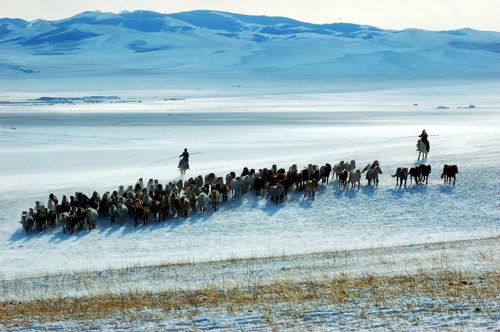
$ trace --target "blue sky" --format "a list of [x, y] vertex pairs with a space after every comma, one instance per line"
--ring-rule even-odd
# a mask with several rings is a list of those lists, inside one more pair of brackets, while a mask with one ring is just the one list
[[0, 17], [20, 18], [30, 21], [37, 19], [56, 20], [69, 17], [85, 11], [99, 10], [103, 12], [112, 12], [117, 13], [123, 10], [149, 10], [165, 13], [173, 13], [201, 9], [217, 10], [250, 15], [284, 16], [302, 21], [314, 23], [329, 23], [342, 22], [373, 25], [381, 28], [401, 30], [407, 28], [417, 28], [429, 30], [447, 30], [465, 28], [484, 30], [500, 31], [500, 0], [341, 0], [244, 0], [117, 0], [0, 0]]

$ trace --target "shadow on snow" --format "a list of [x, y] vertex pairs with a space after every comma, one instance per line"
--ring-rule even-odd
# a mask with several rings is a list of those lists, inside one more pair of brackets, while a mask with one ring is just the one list
[[[308, 194], [304, 196], [304, 190], [292, 189], [288, 193], [288, 197], [284, 197], [282, 202], [271, 202], [270, 197], [265, 193], [256, 196], [252, 191], [238, 198], [229, 197], [228, 201], [222, 201], [216, 212], [214, 211], [210, 202], [205, 213], [189, 211], [188, 217], [181, 217], [170, 212], [165, 221], [154, 221], [151, 214], [146, 224], [139, 220], [136, 228], [134, 218], [128, 215], [124, 224], [117, 218], [113, 224], [108, 217], [100, 216], [97, 221], [97, 228], [90, 230], [86, 224], [83, 229], [79, 230], [75, 228], [72, 236], [69, 231], [63, 232], [60, 223], [54, 228], [49, 227], [40, 232], [31, 229], [26, 236], [24, 228], [20, 228], [10, 236], [10, 243], [28, 243], [33, 239], [37, 239], [44, 236], [52, 236], [48, 243], [59, 243], [71, 239], [76, 240], [81, 239], [94, 232], [107, 236], [121, 231], [120, 237], [133, 233], [139, 233], [150, 232], [161, 227], [168, 232], [173, 232], [176, 228], [185, 223], [193, 224], [207, 222], [216, 213], [229, 211], [239, 207], [244, 204], [251, 209], [262, 209], [270, 218], [291, 202], [297, 202], [300, 208], [307, 210], [313, 207], [315, 201]], [[322, 197], [340, 199], [344, 196], [350, 199], [355, 199], [360, 191], [364, 195], [371, 197], [375, 196], [377, 188], [372, 185], [361, 185], [360, 190], [356, 187], [351, 188], [349, 184], [346, 188], [338, 188], [338, 181], [332, 181], [328, 185], [323, 183], [317, 186], [316, 198]], [[401, 198], [406, 190], [410, 193], [425, 193], [425, 186], [418, 186], [405, 189], [390, 189], [391, 194], [397, 198]], [[441, 186], [441, 191], [451, 194], [454, 189], [449, 186]]]

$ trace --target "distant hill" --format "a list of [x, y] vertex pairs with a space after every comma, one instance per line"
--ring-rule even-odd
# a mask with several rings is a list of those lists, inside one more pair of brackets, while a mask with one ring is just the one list
[[500, 33], [467, 29], [448, 31], [429, 31], [414, 29], [398, 31], [381, 29], [371, 26], [346, 23], [318, 24], [305, 23], [284, 17], [253, 16], [205, 10], [165, 14], [148, 11], [123, 12], [119, 13], [85, 12], [69, 18], [57, 21], [38, 20], [29, 22], [20, 19], [0, 18], [0, 74], [35, 75], [45, 74], [74, 75], [109, 75], [125, 73], [146, 74], [240, 74], [343, 75], [481, 75], [498, 75], [500, 71]]

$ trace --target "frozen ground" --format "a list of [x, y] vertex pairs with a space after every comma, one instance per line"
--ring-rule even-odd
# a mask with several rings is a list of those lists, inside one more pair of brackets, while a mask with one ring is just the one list
[[[0, 281], [6, 316], [15, 315], [4, 327], [9, 331], [42, 330], [164, 331], [205, 330], [225, 331], [242, 330], [370, 330], [424, 330], [428, 329], [477, 331], [494, 330], [499, 327], [498, 280], [499, 247], [497, 238], [493, 238], [364, 250], [355, 250], [243, 260], [236, 259], [198, 263], [144, 267], [131, 266], [118, 270], [107, 270]], [[145, 299], [144, 304], [136, 305], [138, 298]], [[43, 309], [44, 305], [53, 306], [52, 310]]]
[[[459, 95], [467, 90], [465, 85], [442, 93], [449, 109], [440, 110], [434, 96], [409, 101], [413, 90], [391, 90], [337, 94], [278, 95], [217, 97], [207, 92], [200, 99], [195, 92], [184, 100], [129, 104], [61, 105], [30, 107], [2, 106], [0, 118], [8, 129], [1, 132], [0, 149], [2, 156], [0, 163], [1, 199], [0, 208], [1, 246], [0, 267], [3, 278], [50, 272], [125, 266], [136, 263], [173, 262], [352, 249], [486, 237], [499, 235], [498, 175], [499, 171], [498, 96], [489, 94], [496, 86], [489, 83], [474, 90], [477, 95]], [[188, 177], [211, 172], [224, 176], [230, 171], [240, 172], [244, 166], [259, 169], [274, 164], [286, 168], [295, 163], [301, 167], [311, 163], [320, 165], [354, 159], [360, 168], [376, 159], [380, 161], [383, 173], [378, 188], [369, 187], [364, 180], [360, 190], [339, 190], [336, 181], [320, 186], [316, 200], [304, 199], [301, 192], [292, 192], [285, 203], [277, 205], [253, 193], [241, 199], [230, 198], [217, 213], [191, 214], [187, 219], [169, 218], [166, 222], [133, 228], [131, 219], [124, 225], [100, 218], [97, 230], [78, 232], [72, 236], [62, 233], [61, 226], [39, 233], [33, 230], [26, 236], [19, 223], [21, 212], [33, 206], [36, 200], [46, 201], [50, 192], [59, 197], [81, 191], [89, 195], [94, 191], [116, 190], [119, 185], [133, 185], [139, 177], [158, 179], [162, 184], [179, 178], [175, 159], [143, 168], [154, 161], [179, 154], [183, 147], [200, 154], [192, 156]], [[419, 134], [424, 127], [431, 136], [431, 151], [426, 162], [434, 167], [428, 185], [398, 190], [389, 174], [400, 166], [416, 165], [415, 138], [387, 141], [394, 138]], [[442, 164], [458, 164], [459, 173], [456, 187], [445, 186], [439, 178]], [[476, 109], [455, 108], [475, 103]], [[450, 103], [452, 93], [462, 102]]]
[[[0, 277], [6, 281], [49, 274], [110, 270], [126, 267], [177, 262], [199, 262], [236, 258], [300, 254], [470, 240], [464, 250], [474, 253], [477, 240], [500, 236], [500, 154], [498, 126], [500, 122], [498, 84], [494, 82], [452, 84], [448, 86], [429, 81], [420, 85], [396, 84], [379, 89], [369, 87], [346, 91], [331, 93], [296, 93], [300, 86], [293, 85], [293, 93], [283, 93], [283, 88], [263, 87], [238, 91], [217, 89], [165, 91], [117, 91], [111, 94], [142, 99], [143, 103], [123, 104], [20, 106], [0, 106], [0, 155]], [[191, 168], [185, 178], [211, 172], [224, 177], [229, 171], [240, 172], [245, 166], [250, 168], [302, 166], [312, 163], [320, 165], [354, 159], [360, 169], [377, 158], [383, 171], [378, 188], [370, 187], [364, 179], [360, 189], [338, 189], [337, 181], [320, 185], [315, 201], [303, 197], [303, 192], [291, 192], [284, 203], [277, 205], [252, 193], [240, 199], [231, 197], [214, 213], [210, 207], [205, 215], [191, 212], [188, 218], [169, 217], [166, 222], [134, 226], [130, 219], [123, 225], [101, 217], [95, 230], [76, 231], [74, 235], [63, 234], [61, 226], [40, 232], [33, 230], [26, 236], [19, 222], [22, 211], [34, 206], [36, 200], [46, 201], [50, 192], [58, 196], [116, 190], [119, 185], [133, 185], [139, 177], [157, 179], [164, 184], [179, 178], [176, 158], [144, 168], [156, 160], [179, 155], [184, 147], [199, 154], [191, 156]], [[397, 167], [417, 165], [416, 138], [424, 127], [431, 136], [431, 152], [425, 162], [433, 167], [428, 185], [396, 188], [394, 179], [389, 176]], [[456, 186], [443, 185], [439, 177], [443, 164], [457, 164], [459, 171]], [[142, 289], [154, 288], [144, 279], [138, 284], [133, 278], [117, 288], [135, 285]], [[86, 95], [62, 89], [49, 95], [81, 96]], [[20, 100], [43, 95], [12, 93], [12, 99]], [[414, 251], [403, 249], [401, 263], [414, 258]], [[460, 264], [473, 265], [474, 257], [471, 253]], [[217, 317], [215, 327], [224, 329], [225, 320]], [[368, 263], [359, 273], [374, 272]], [[4, 288], [4, 300], [14, 296]], [[64, 324], [42, 328], [66, 328]], [[4, 92], [0, 99], [8, 100], [9, 94]], [[151, 323], [150, 330], [163, 326]], [[232, 325], [238, 317], [227, 318]], [[162, 101], [174, 97], [184, 100]], [[311, 83], [305, 90], [315, 90]], [[477, 108], [461, 108], [472, 104]], [[445, 105], [450, 109], [435, 109]], [[412, 135], [416, 137], [392, 139]]]

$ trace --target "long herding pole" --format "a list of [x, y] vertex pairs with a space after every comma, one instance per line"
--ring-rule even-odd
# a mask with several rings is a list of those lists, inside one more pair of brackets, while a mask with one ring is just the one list
[[[167, 160], [174, 159], [174, 158], [178, 158], [180, 156], [173, 156], [175, 157], [171, 157], [159, 160], [145, 166], [142, 167], [145, 168], [157, 163]], [[190, 155], [200, 154], [203, 152], [196, 152], [194, 153], [190, 153]]]
[[[384, 142], [377, 146], [379, 147], [384, 144], [391, 141], [399, 139], [408, 138], [413, 138], [417, 136], [407, 136], [403, 137], [400, 137], [391, 139]], [[438, 135], [427, 135], [430, 136], [440, 136]]]

